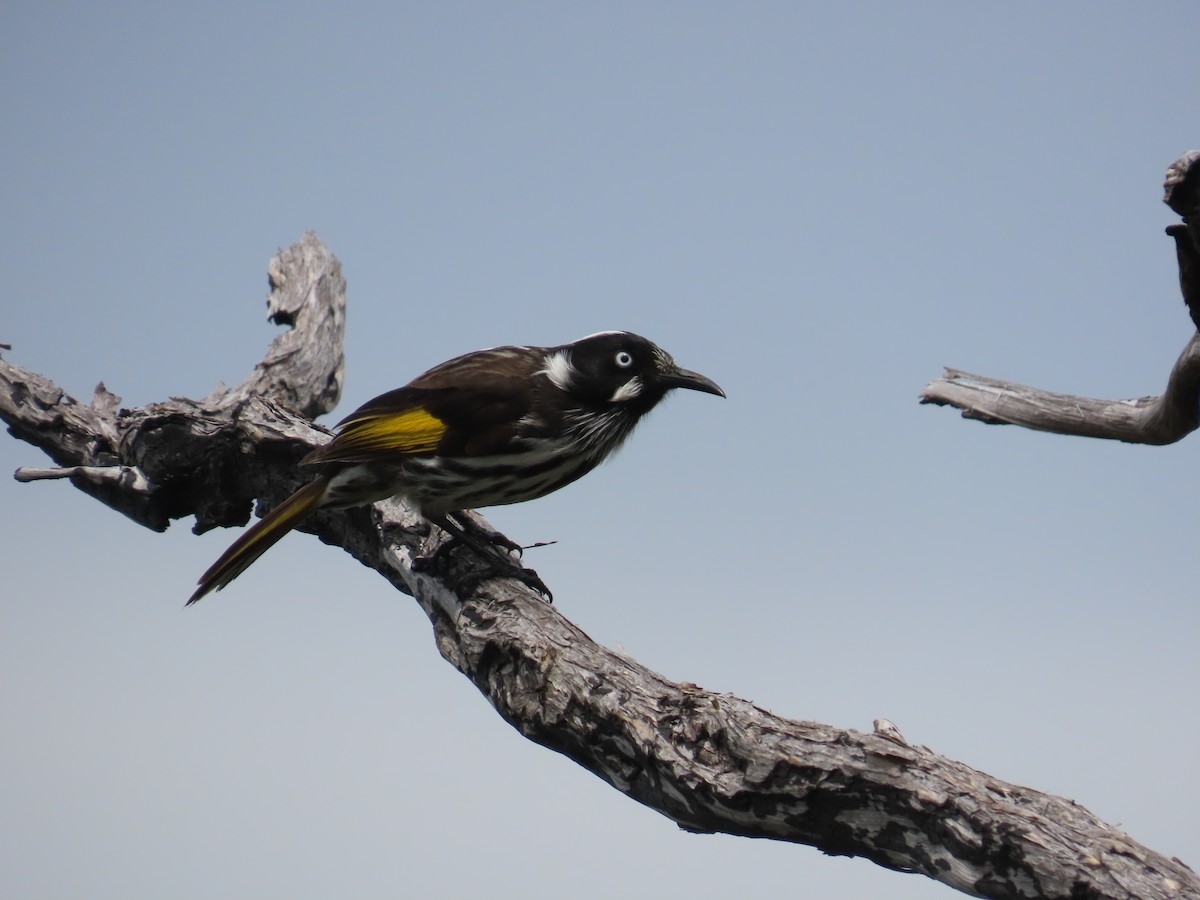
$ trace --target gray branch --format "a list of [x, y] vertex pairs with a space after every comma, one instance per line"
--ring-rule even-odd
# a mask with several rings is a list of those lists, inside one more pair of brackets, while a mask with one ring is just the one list
[[[1193, 334], [1173, 367], [1163, 396], [1128, 400], [1104, 400], [1054, 393], [1006, 381], [947, 368], [941, 378], [928, 384], [919, 396], [920, 402], [954, 407], [962, 410], [962, 416], [992, 424], [1010, 424], [1048, 432], [1155, 445], [1174, 443], [1200, 427], [1200, 334]], [[1175, 241], [1182, 294], [1194, 324], [1200, 329], [1200, 152], [1191, 151], [1172, 164], [1166, 175], [1164, 201], [1184, 219], [1165, 230]]]
[[[1200, 880], [1184, 863], [1158, 855], [1071, 801], [1007, 783], [906, 741], [895, 724], [878, 720], [874, 734], [783, 718], [742, 699], [667, 680], [633, 660], [599, 645], [519, 582], [491, 577], [470, 554], [453, 553], [437, 573], [413, 568], [413, 559], [429, 556], [439, 536], [402, 504], [390, 500], [370, 508], [317, 514], [302, 527], [343, 548], [418, 601], [432, 622], [439, 652], [483, 692], [501, 716], [529, 739], [566, 755], [633, 799], [662, 813], [688, 831], [763, 837], [811, 845], [831, 854], [864, 856], [887, 868], [924, 874], [968, 894], [986, 897], [1200, 898]], [[102, 387], [89, 406], [69, 398], [49, 380], [0, 359], [0, 414], [14, 435], [43, 449], [59, 468], [19, 470], [22, 481], [61, 476], [149, 528], [164, 529], [171, 519], [195, 515], [197, 531], [246, 522], [253, 498], [274, 505], [301, 483], [295, 461], [328, 438], [307, 418], [332, 407], [341, 383], [344, 286], [336, 259], [311, 235], [272, 262], [272, 310], [289, 310], [275, 321], [293, 325], [245, 383], [200, 402], [178, 399], [127, 411]]]
[[1054, 433], [1158, 445], [1168, 444], [1179, 440], [1200, 426], [1200, 336], [1200, 332], [1190, 339], [1171, 372], [1166, 389], [1162, 396], [1128, 400], [1103, 400], [1056, 393], [948, 368], [942, 378], [928, 385], [920, 395], [920, 402], [951, 406], [961, 409], [963, 416], [992, 424], [1011, 424]]

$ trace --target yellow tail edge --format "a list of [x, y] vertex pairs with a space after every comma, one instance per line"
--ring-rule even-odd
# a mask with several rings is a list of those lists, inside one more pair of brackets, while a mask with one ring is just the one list
[[239, 536], [198, 581], [199, 586], [185, 605], [192, 605], [210, 592], [224, 588], [291, 530], [301, 519], [315, 508], [323, 495], [327, 484], [325, 478], [319, 478], [295, 492]]

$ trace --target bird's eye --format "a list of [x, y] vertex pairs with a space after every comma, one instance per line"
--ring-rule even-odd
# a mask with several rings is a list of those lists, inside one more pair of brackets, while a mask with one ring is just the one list
[[629, 368], [633, 363], [633, 357], [628, 351], [619, 351], [615, 357], [615, 362], [618, 367], [623, 368]]

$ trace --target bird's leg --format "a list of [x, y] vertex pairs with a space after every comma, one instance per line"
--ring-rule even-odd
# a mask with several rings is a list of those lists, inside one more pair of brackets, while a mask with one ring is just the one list
[[451, 513], [429, 520], [449, 534], [452, 540], [443, 545], [430, 557], [425, 560], [425, 565], [435, 565], [438, 557], [455, 543], [465, 544], [483, 559], [494, 563], [502, 570], [498, 574], [516, 579], [546, 597], [548, 603], [553, 601], [552, 593], [535, 571], [520, 565], [510, 554], [514, 552], [519, 556], [524, 548], [499, 532], [481, 524], [469, 516]]

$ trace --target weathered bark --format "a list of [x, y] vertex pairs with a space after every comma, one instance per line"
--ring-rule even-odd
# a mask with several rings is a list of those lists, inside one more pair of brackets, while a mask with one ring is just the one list
[[1173, 368], [1164, 395], [1133, 400], [1103, 400], [1054, 393], [1018, 384], [948, 368], [941, 379], [928, 385], [920, 395], [920, 402], [954, 406], [962, 410], [963, 417], [976, 419], [991, 424], [1011, 424], [1048, 432], [1156, 445], [1173, 444], [1200, 426], [1200, 332], [1190, 339]]
[[[920, 402], [960, 408], [963, 416], [992, 424], [1012, 424], [1047, 432], [1157, 445], [1173, 443], [1200, 427], [1200, 334], [1194, 334], [1173, 367], [1163, 396], [1131, 400], [1102, 400], [1054, 393], [1006, 381], [947, 368], [941, 378], [927, 385], [920, 395]], [[1184, 219], [1165, 230], [1175, 241], [1182, 294], [1196, 328], [1200, 328], [1200, 151], [1190, 151], [1172, 164], [1166, 175], [1164, 201]]]
[[[403, 505], [390, 500], [368, 509], [318, 514], [303, 527], [344, 548], [419, 602], [429, 616], [441, 655], [472, 680], [507, 721], [532, 740], [563, 753], [632, 798], [665, 814], [687, 830], [773, 838], [812, 845], [830, 854], [863, 856], [889, 868], [922, 873], [967, 893], [985, 897], [1200, 898], [1200, 879], [1182, 863], [1153, 853], [1073, 802], [1001, 781], [920, 746], [909, 746], [891, 723], [877, 722], [874, 735], [779, 717], [745, 700], [669, 680], [596, 643], [526, 587], [509, 579], [490, 578], [473, 556], [454, 553], [441, 572], [413, 571], [413, 559], [430, 554], [440, 537]], [[272, 263], [274, 319], [293, 324], [247, 382], [198, 402], [177, 399], [129, 411], [101, 387], [90, 407], [74, 401], [45, 378], [0, 360], [0, 413], [14, 435], [41, 447], [61, 468], [17, 471], [21, 480], [62, 476], [145, 526], [161, 530], [173, 518], [196, 515], [196, 530], [246, 522], [252, 497], [276, 504], [300, 482], [295, 461], [327, 438], [307, 417], [332, 407], [340, 384], [344, 286], [337, 261], [309, 235]]]
[[1182, 218], [1182, 222], [1171, 225], [1165, 231], [1175, 239], [1182, 294], [1194, 324], [1200, 330], [1200, 151], [1189, 151], [1169, 166], [1164, 186], [1164, 202]]

